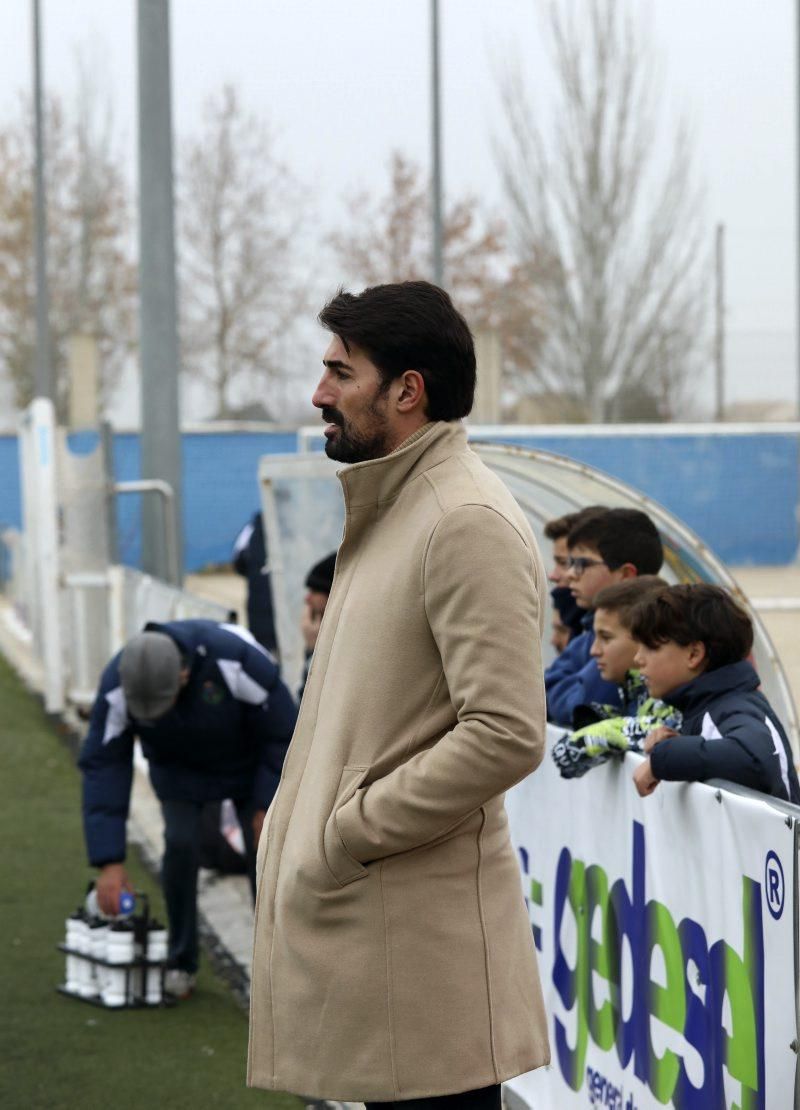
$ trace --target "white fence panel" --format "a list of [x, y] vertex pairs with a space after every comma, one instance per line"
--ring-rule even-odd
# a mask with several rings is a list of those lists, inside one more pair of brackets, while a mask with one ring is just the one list
[[677, 1107], [792, 1107], [797, 1060], [796, 875], [796, 816], [748, 791], [745, 796], [701, 784], [661, 784], [650, 798], [640, 799], [630, 778], [639, 756], [594, 769], [579, 780], [562, 780], [548, 754], [541, 768], [507, 794], [507, 805], [538, 953], [550, 1029], [552, 1065], [510, 1082], [510, 1089], [536, 1110], [594, 1106], [633, 1110], [669, 1105]]

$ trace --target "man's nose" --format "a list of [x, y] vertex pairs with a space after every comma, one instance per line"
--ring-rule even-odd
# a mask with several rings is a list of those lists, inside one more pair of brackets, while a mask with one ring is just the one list
[[320, 409], [327, 407], [335, 407], [329, 380], [327, 374], [324, 374], [320, 380], [312, 396], [312, 405]]

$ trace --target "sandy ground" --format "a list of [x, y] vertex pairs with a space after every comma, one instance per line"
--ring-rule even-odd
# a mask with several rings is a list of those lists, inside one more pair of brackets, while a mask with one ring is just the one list
[[751, 602], [764, 624], [786, 673], [796, 707], [800, 705], [800, 566], [781, 566], [777, 567], [751, 567], [733, 568], [731, 572]]

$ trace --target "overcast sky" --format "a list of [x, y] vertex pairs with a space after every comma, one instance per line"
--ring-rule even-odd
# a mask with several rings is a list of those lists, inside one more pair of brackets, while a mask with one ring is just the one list
[[[227, 80], [238, 85], [248, 106], [268, 117], [278, 135], [280, 152], [307, 188], [311, 227], [328, 228], [342, 211], [342, 199], [365, 187], [383, 188], [389, 151], [399, 148], [428, 165], [429, 0], [275, 0], [172, 0], [173, 88], [176, 133], [196, 129], [203, 100]], [[793, 335], [795, 324], [795, 225], [794, 4], [786, 0], [647, 0], [653, 43], [661, 55], [666, 102], [690, 120], [696, 141], [698, 178], [705, 184], [709, 238], [717, 222], [726, 224], [728, 318], [733, 396], [794, 396]], [[441, 0], [445, 189], [451, 198], [469, 191], [502, 214], [502, 199], [492, 154], [491, 132], [498, 127], [497, 73], [509, 56], [520, 55], [545, 112], [551, 95], [537, 0]], [[75, 51], [88, 48], [113, 96], [121, 155], [135, 173], [135, 0], [42, 0], [46, 87], [69, 95], [75, 86]], [[18, 92], [30, 84], [30, 5], [28, 0], [2, 0], [0, 7], [0, 113], [12, 112]], [[761, 364], [758, 343], [750, 333], [747, 359], [737, 333], [769, 332], [770, 353]], [[318, 282], [331, 289], [339, 280], [319, 251]]]

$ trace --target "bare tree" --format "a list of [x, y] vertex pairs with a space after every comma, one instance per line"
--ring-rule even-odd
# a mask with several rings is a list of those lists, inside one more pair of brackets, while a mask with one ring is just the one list
[[[46, 114], [46, 189], [48, 212], [48, 278], [50, 290], [50, 323], [57, 412], [63, 422], [68, 406], [68, 340], [76, 331], [91, 334], [98, 344], [101, 402], [111, 393], [135, 341], [136, 275], [131, 256], [130, 204], [127, 186], [112, 150], [110, 107], [88, 75], [88, 68], [79, 63], [79, 90], [76, 103], [68, 112], [57, 98], [49, 101]], [[21, 100], [18, 118], [0, 127], [0, 371], [12, 384], [15, 403], [20, 409], [32, 399], [34, 386], [35, 326], [35, 280], [33, 260], [32, 123], [30, 107]]]
[[[496, 218], [485, 219], [475, 198], [466, 196], [449, 205], [444, 222], [444, 257], [448, 288], [474, 330], [491, 330], [499, 332], [505, 385], [514, 392], [524, 391], [527, 377], [532, 373], [541, 339], [541, 316], [538, 289], [539, 265], [536, 259], [515, 260], [508, 249], [506, 227]], [[364, 194], [347, 201], [351, 219], [329, 237], [340, 267], [349, 280], [367, 285], [408, 280], [431, 279], [430, 189], [419, 167], [397, 151], [390, 159], [388, 190], [380, 199]]]
[[548, 4], [548, 23], [557, 88], [552, 127], [545, 131], [537, 117], [520, 65], [511, 68], [500, 81], [508, 133], [498, 144], [499, 161], [521, 260], [539, 262], [546, 337], [535, 372], [541, 390], [583, 402], [587, 418], [593, 421], [676, 415], [684, 384], [697, 373], [708, 355], [704, 328], [708, 281], [701, 198], [693, 183], [691, 144], [686, 127], [660, 128], [657, 69], [644, 32], [624, 0], [562, 0]]
[[262, 120], [243, 109], [234, 87], [226, 86], [206, 103], [203, 129], [183, 149], [179, 179], [179, 250], [182, 314], [182, 347], [185, 371], [202, 378], [213, 392], [216, 418], [235, 416], [247, 400], [273, 398], [285, 375], [285, 335], [306, 306], [306, 291], [295, 274], [294, 242], [300, 216], [298, 183], [276, 157], [273, 138]]

